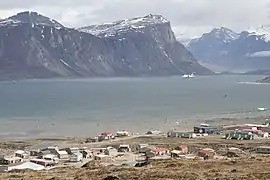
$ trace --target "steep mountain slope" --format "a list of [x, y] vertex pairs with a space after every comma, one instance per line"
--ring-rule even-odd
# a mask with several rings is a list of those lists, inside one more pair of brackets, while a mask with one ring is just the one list
[[193, 53], [195, 57], [204, 62], [225, 67], [229, 70], [251, 70], [270, 68], [270, 64], [268, 56], [265, 56], [264, 53], [270, 50], [270, 44], [268, 41], [267, 34], [263, 33], [262, 30], [257, 29], [257, 31], [244, 31], [240, 33], [236, 33], [229, 29], [225, 28], [216, 28], [208, 33], [203, 34], [200, 38], [194, 39], [187, 46], [189, 50]]
[[2, 79], [27, 78], [70, 77], [117, 76], [156, 76], [171, 75], [195, 72], [199, 74], [208, 74], [212, 72], [199, 64], [189, 51], [187, 51], [183, 45], [177, 42], [171, 29], [169, 22], [161, 16], [150, 15], [140, 18], [136, 18], [98, 26], [90, 26], [85, 28], [75, 29], [66, 28], [56, 21], [34, 12], [23, 12], [4, 20], [0, 21], [0, 76]]

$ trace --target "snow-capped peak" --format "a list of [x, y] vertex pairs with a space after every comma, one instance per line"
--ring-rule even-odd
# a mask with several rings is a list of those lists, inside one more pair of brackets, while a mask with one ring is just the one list
[[148, 15], [143, 17], [139, 17], [135, 18], [122, 20], [110, 23], [106, 23], [99, 25], [94, 25], [86, 27], [81, 28], [77, 29], [84, 32], [90, 33], [94, 35], [100, 35], [105, 33], [108, 36], [114, 36], [116, 32], [119, 32], [124, 31], [130, 29], [139, 29], [144, 28], [147, 26], [155, 24], [162, 24], [170, 22], [162, 16], [160, 15], [154, 15], [150, 14]]
[[21, 12], [17, 14], [6, 19], [0, 21], [0, 25], [12, 25], [20, 23], [38, 24], [48, 26], [59, 27], [63, 27], [63, 25], [62, 25], [56, 21], [42, 15], [36, 12], [28, 11], [24, 11], [26, 12]]
[[247, 31], [251, 34], [249, 35], [254, 35], [261, 36], [266, 42], [270, 41], [270, 25], [266, 25], [266, 26], [263, 25], [257, 28], [248, 28], [248, 30]]
[[215, 28], [209, 33], [219, 39], [223, 40], [227, 42], [228, 41], [234, 40], [239, 38], [239, 34], [238, 34], [235, 32], [227, 28], [223, 27], [219, 28]]

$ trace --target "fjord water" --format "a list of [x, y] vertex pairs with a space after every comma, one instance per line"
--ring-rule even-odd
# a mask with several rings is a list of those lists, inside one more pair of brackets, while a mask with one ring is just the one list
[[92, 136], [102, 131], [113, 131], [121, 129], [126, 129], [135, 132], [142, 132], [152, 128], [170, 128], [174, 126], [176, 120], [180, 121], [184, 124], [191, 124], [200, 123], [207, 119], [217, 117], [244, 116], [254, 116], [267, 115], [268, 112], [257, 112], [256, 109], [262, 107], [270, 108], [270, 85], [264, 84], [259, 85], [240, 83], [238, 82], [253, 82], [258, 79], [262, 79], [262, 76], [224, 75], [220, 76], [198, 76], [192, 79], [184, 79], [180, 77], [144, 78], [120, 78], [98, 79], [77, 79], [31, 80], [12, 82], [0, 82], [0, 138], [17, 138], [45, 136]]

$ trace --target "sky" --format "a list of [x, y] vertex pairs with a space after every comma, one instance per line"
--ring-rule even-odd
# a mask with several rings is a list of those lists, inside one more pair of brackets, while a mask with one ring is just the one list
[[185, 39], [197, 37], [210, 30], [216, 27], [226, 27], [238, 32], [250, 28], [255, 28], [264, 25], [270, 24], [270, 0], [45, 0], [8, 0], [6, 1], [0, 1], [0, 18], [5, 18], [22, 11], [35, 11], [58, 21], [64, 25], [70, 27], [78, 27], [108, 22], [151, 14], [160, 14], [170, 21], [173, 29], [177, 37], [184, 40]]

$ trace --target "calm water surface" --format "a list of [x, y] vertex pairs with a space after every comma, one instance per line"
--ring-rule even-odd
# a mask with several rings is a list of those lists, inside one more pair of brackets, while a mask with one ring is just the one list
[[[91, 136], [105, 130], [113, 131], [119, 129], [127, 129], [131, 131], [144, 131], [151, 128], [159, 128], [175, 124], [176, 119], [184, 124], [203, 122], [205, 119], [217, 117], [244, 116], [253, 116], [268, 115], [267, 112], [256, 112], [257, 107], [265, 107], [270, 108], [270, 85], [262, 84], [262, 85], [239, 83], [240, 82], [251, 82], [263, 77], [261, 76], [242, 76], [228, 75], [226, 76], [198, 76], [193, 79], [183, 79], [179, 77], [153, 78], [126, 78], [104, 79], [44, 80], [35, 80], [19, 81], [15, 83], [9, 82], [0, 82], [0, 137], [14, 137], [53, 136], [57, 135], [74, 136]], [[227, 93], [227, 97], [223, 96]]]

